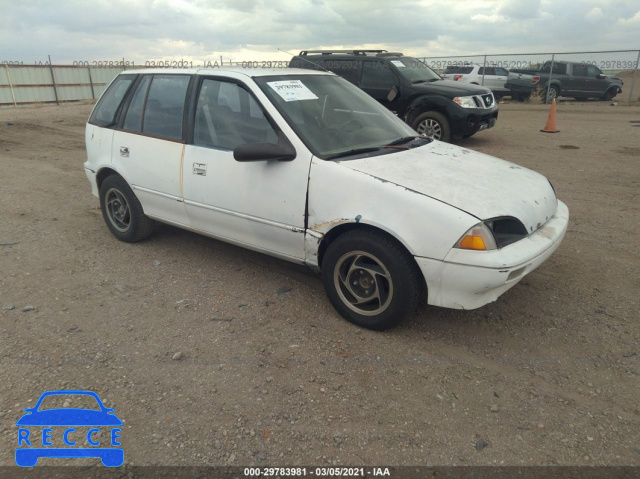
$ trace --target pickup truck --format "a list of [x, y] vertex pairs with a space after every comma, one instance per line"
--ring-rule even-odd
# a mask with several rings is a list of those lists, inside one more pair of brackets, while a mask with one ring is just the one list
[[598, 98], [606, 101], [610, 100], [622, 91], [623, 82], [618, 78], [606, 76], [597, 66], [585, 63], [558, 61], [553, 62], [553, 70], [551, 71], [552, 61], [546, 61], [540, 70], [530, 70], [516, 69], [510, 70], [505, 86], [511, 93], [512, 98], [519, 101], [525, 101], [534, 90], [539, 90], [544, 101], [551, 101], [559, 96], [572, 97], [577, 99]]

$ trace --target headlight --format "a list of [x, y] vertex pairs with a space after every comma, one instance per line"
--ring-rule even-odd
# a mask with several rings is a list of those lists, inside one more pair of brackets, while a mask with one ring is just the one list
[[479, 223], [467, 231], [454, 246], [455, 248], [474, 250], [493, 250], [497, 249], [494, 237], [490, 229], [483, 223]]
[[477, 106], [475, 101], [472, 96], [467, 96], [465, 97], [456, 97], [452, 100], [459, 105], [464, 108], [477, 108]]
[[527, 232], [522, 222], [513, 217], [497, 217], [478, 224], [468, 230], [458, 241], [454, 246], [456, 248], [474, 250], [493, 250], [504, 247], [521, 240], [527, 236]]

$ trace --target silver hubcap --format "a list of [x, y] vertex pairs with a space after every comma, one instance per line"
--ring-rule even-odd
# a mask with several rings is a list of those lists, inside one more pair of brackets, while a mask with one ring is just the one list
[[421, 136], [431, 138], [438, 140], [441, 138], [442, 132], [442, 128], [440, 124], [434, 119], [429, 118], [422, 121], [418, 126], [417, 131]]
[[334, 272], [334, 285], [343, 303], [356, 313], [367, 316], [373, 316], [381, 313], [387, 309], [391, 302], [394, 293], [392, 279], [390, 273], [381, 261], [371, 254], [359, 251], [344, 254], [337, 263]]
[[125, 232], [129, 229], [131, 220], [129, 206], [124, 196], [120, 191], [114, 188], [110, 188], [106, 193], [105, 200], [107, 215], [112, 225], [120, 232]]

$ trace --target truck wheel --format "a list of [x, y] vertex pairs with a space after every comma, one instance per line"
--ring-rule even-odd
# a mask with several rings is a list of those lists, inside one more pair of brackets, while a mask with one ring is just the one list
[[611, 90], [607, 90], [602, 97], [604, 101], [609, 101], [613, 99], [617, 94], [617, 90], [615, 89], [609, 89]]
[[548, 93], [547, 95], [547, 90], [544, 91], [543, 101], [546, 103], [550, 103], [559, 96], [559, 91], [557, 87], [552, 85], [553, 86], [548, 87]]
[[417, 116], [413, 122], [412, 128], [418, 132], [420, 136], [437, 140], [448, 142], [451, 136], [449, 123], [446, 117], [440, 113], [433, 111], [428, 111]]

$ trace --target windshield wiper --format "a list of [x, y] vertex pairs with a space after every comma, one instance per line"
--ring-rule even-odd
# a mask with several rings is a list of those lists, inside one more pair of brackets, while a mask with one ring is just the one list
[[420, 137], [416, 135], [417, 136], [403, 137], [395, 140], [383, 146], [386, 147], [391, 147], [405, 144], [410, 142], [422, 138]]
[[363, 148], [357, 148], [338, 153], [326, 157], [327, 160], [330, 160], [344, 157], [354, 155], [365, 153], [374, 152], [382, 150], [385, 147], [367, 147]]

